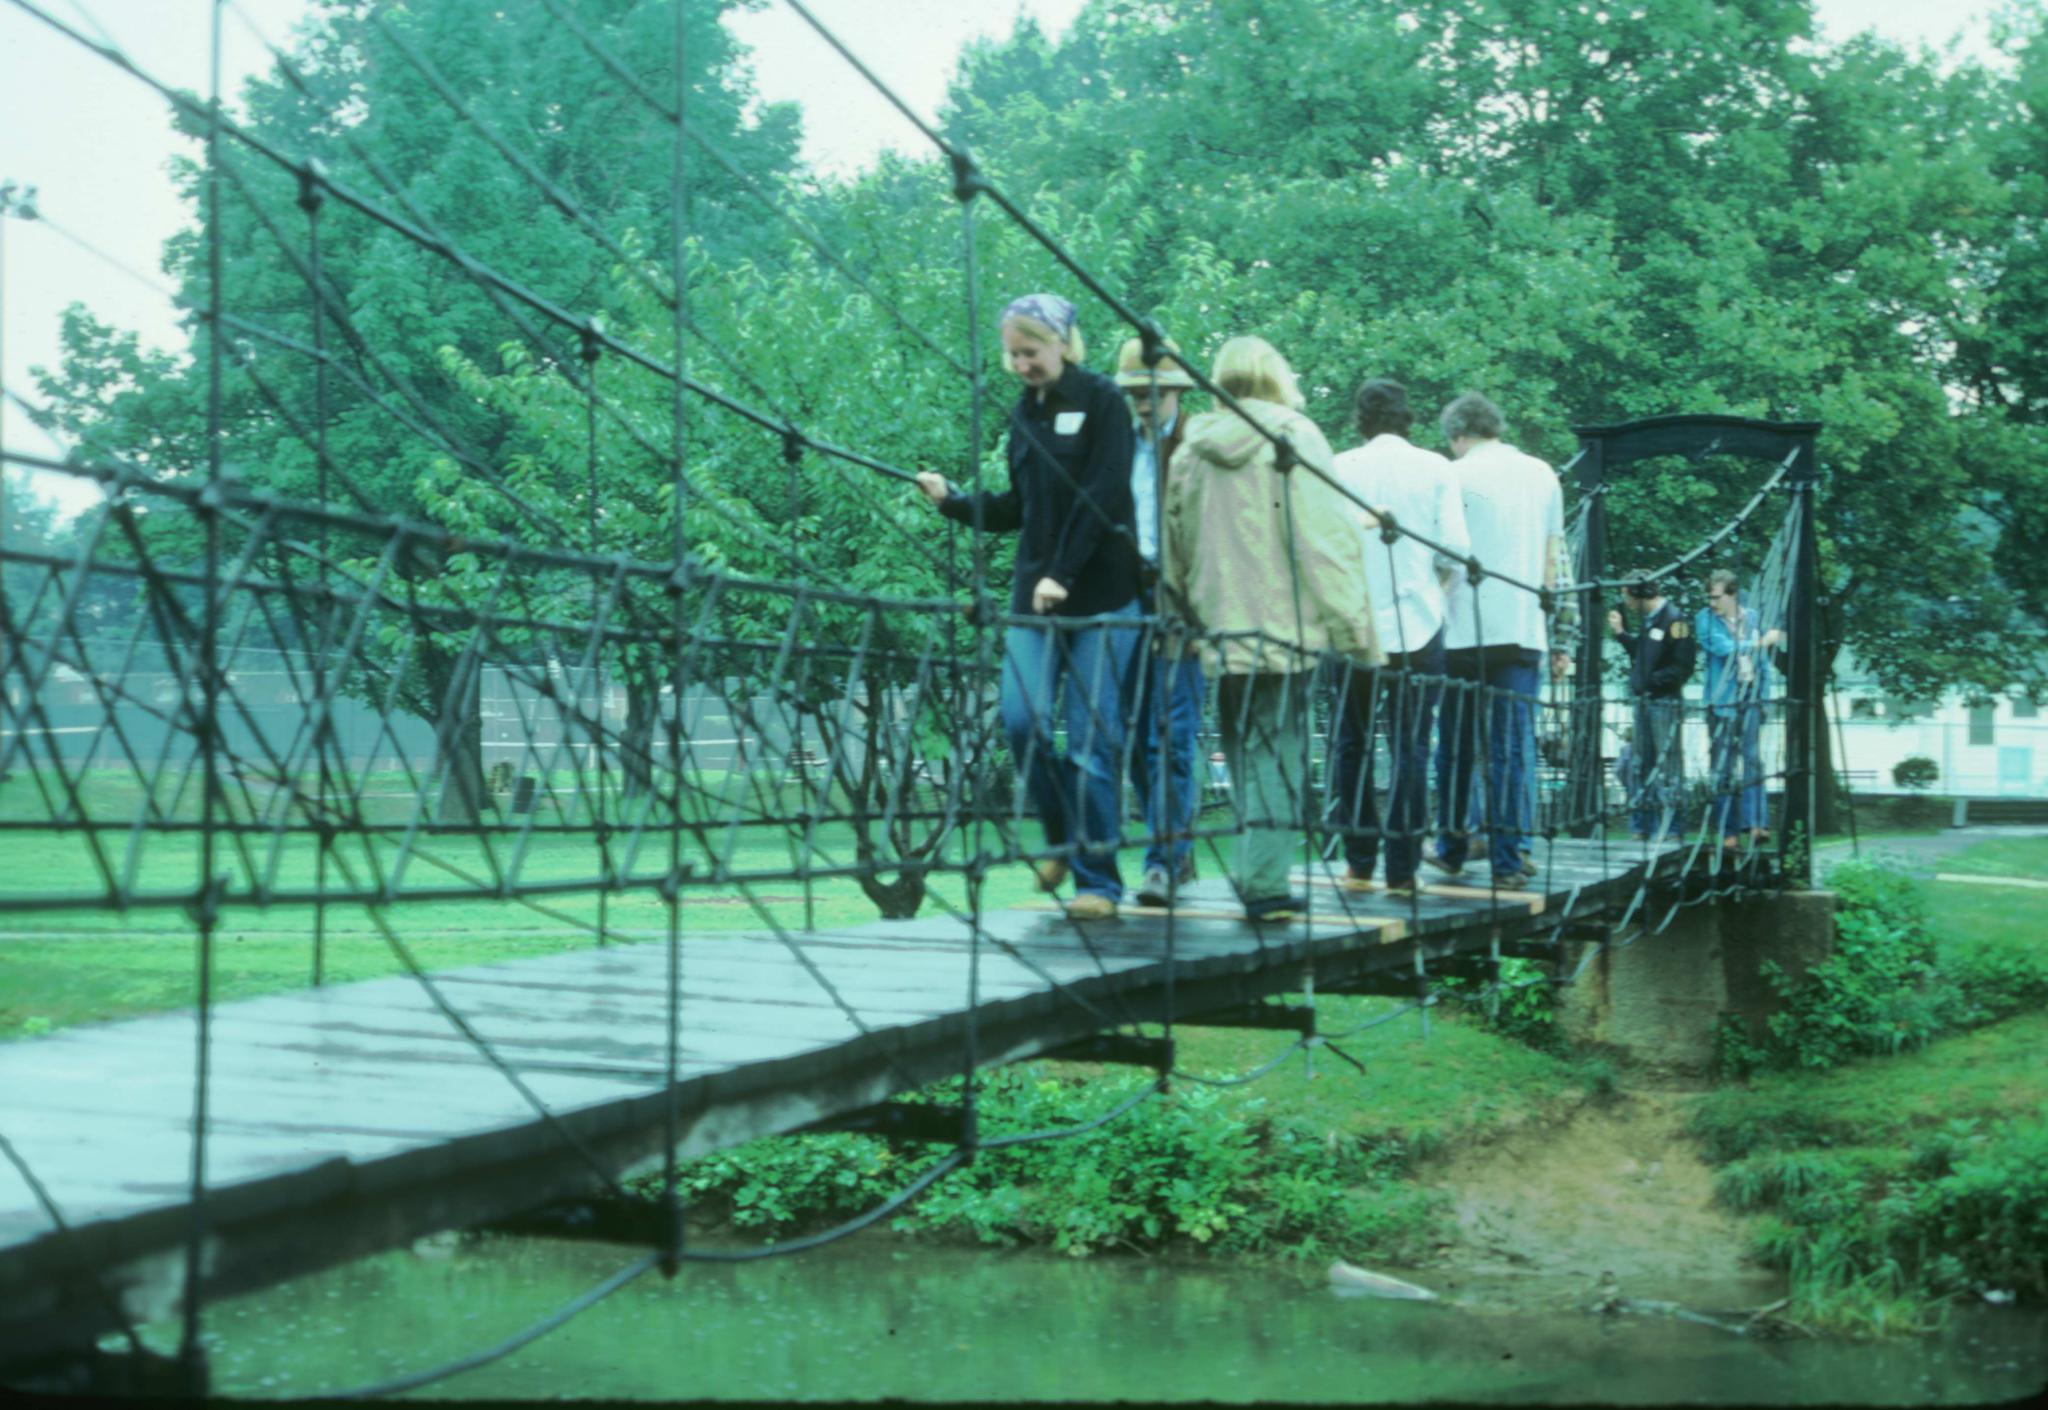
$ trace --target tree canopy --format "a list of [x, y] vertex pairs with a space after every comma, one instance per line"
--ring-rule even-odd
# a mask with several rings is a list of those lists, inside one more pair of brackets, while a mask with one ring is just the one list
[[[1821, 44], [1806, 0], [1683, 0], [1633, 7], [1523, 0], [1092, 0], [1056, 42], [1029, 21], [964, 53], [941, 123], [1074, 254], [1200, 358], [1231, 333], [1260, 332], [1300, 370], [1313, 417], [1341, 444], [1358, 379], [1393, 374], [1424, 409], [1478, 386], [1508, 409], [1512, 439], [1557, 464], [1572, 453], [1572, 426], [1682, 410], [1824, 421], [1821, 546], [1835, 632], [1899, 694], [2038, 684], [2048, 573], [2034, 547], [2047, 529], [2048, 137], [2048, 45], [2039, 4], [2020, 6], [2002, 40], [2010, 65], [1947, 63], [1870, 38]], [[510, 7], [471, 0], [405, 8], [328, 0], [292, 60], [248, 91], [248, 128], [626, 346], [671, 357], [673, 278], [667, 257], [674, 79], [664, 0], [578, 0]], [[734, 0], [691, 0], [684, 372], [779, 422], [901, 467], [969, 476], [995, 446], [1009, 390], [993, 380], [980, 445], [970, 445], [959, 215], [942, 160], [888, 156], [851, 180], [830, 183], [801, 169], [796, 113], [753, 103], [746, 58], [718, 20]], [[321, 208], [331, 495], [434, 519], [469, 534], [547, 534], [604, 552], [659, 553], [673, 540], [668, 384], [608, 352], [594, 364], [602, 411], [593, 418], [578, 334], [479, 286], [457, 264], [330, 198]], [[781, 436], [697, 400], [690, 404], [686, 540], [696, 554], [751, 572], [922, 595], [960, 589], [965, 551], [891, 480], [819, 453], [786, 460]], [[316, 485], [309, 230], [295, 176], [232, 148], [222, 215], [232, 347], [227, 392], [240, 472], [299, 495]], [[79, 311], [45, 387], [60, 424], [86, 446], [172, 476], [201, 464], [206, 327], [194, 317], [194, 357], [155, 356]], [[1745, 498], [1760, 470], [1654, 462], [1614, 489], [1614, 566], [1674, 557]], [[984, 362], [999, 300], [1029, 287], [1075, 290], [1071, 277], [984, 202], [976, 226]], [[192, 308], [204, 303], [204, 247], [197, 221], [165, 257]], [[1083, 302], [1099, 365], [1125, 331]], [[413, 698], [424, 711], [448, 684], [427, 660]]]
[[[1326, 429], [1344, 425], [1349, 391], [1366, 374], [1400, 376], [1424, 406], [1477, 386], [1501, 400], [1524, 447], [1559, 462], [1572, 452], [1571, 427], [1681, 410], [1823, 421], [1823, 572], [1841, 632], [1893, 690], [1927, 695], [1953, 684], [1988, 692], [2041, 680], [2042, 571], [2032, 545], [2047, 500], [2040, 425], [2044, 135], [2039, 98], [2048, 60], [2038, 5], [2006, 37], [2014, 69], [1943, 63], [1868, 37], [1823, 47], [1801, 0], [1620, 6], [1523, 0], [1431, 0], [1394, 10], [1357, 0], [1097, 1], [1056, 45], [1030, 24], [965, 56], [948, 118], [1006, 187], [1082, 210], [1130, 238], [1133, 299], [1197, 348], [1237, 331], [1259, 331], [1291, 356]], [[1617, 488], [1610, 517], [1617, 566], [1673, 558], [1747, 495], [1749, 479], [1659, 463]]]

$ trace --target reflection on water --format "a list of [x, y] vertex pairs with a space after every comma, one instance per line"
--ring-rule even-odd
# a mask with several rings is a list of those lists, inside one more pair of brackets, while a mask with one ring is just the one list
[[[1898, 1344], [1751, 1341], [1675, 1320], [1602, 1319], [1575, 1312], [1485, 1312], [1438, 1304], [1347, 1300], [1276, 1273], [1205, 1263], [1099, 1259], [1078, 1262], [1033, 1255], [915, 1246], [879, 1237], [752, 1265], [690, 1265], [671, 1283], [652, 1273], [523, 1352], [419, 1393], [445, 1398], [821, 1398], [1364, 1401], [1866, 1403], [1999, 1400], [2038, 1390], [2044, 1378], [2044, 1318], [2034, 1313], [1972, 1313], [1941, 1338]], [[626, 1264], [636, 1250], [531, 1240], [489, 1240], [433, 1259], [394, 1253], [214, 1307], [208, 1318], [218, 1391], [257, 1396], [337, 1390], [456, 1358], [511, 1334]]]

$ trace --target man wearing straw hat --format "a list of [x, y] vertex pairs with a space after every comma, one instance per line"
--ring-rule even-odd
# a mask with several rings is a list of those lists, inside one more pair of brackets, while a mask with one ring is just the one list
[[[1196, 815], [1199, 791], [1194, 765], [1204, 694], [1204, 678], [1199, 659], [1176, 645], [1156, 641], [1152, 650], [1138, 652], [1133, 664], [1138, 677], [1124, 697], [1133, 702], [1128, 720], [1129, 778], [1141, 801], [1149, 842], [1137, 902], [1142, 906], [1166, 907], [1175, 884], [1194, 877], [1193, 843], [1187, 836]], [[1160, 506], [1167, 469], [1182, 437], [1181, 392], [1196, 385], [1178, 360], [1178, 345], [1167, 339], [1157, 367], [1145, 366], [1140, 338], [1123, 343], [1114, 380], [1126, 392], [1136, 427], [1132, 485], [1138, 541], [1148, 580], [1155, 579], [1159, 560]]]

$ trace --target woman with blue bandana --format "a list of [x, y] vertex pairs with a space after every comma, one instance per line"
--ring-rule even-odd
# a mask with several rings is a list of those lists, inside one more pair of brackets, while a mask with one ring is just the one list
[[[986, 531], [1019, 533], [1001, 687], [1002, 722], [1052, 855], [1036, 863], [1040, 884], [1050, 892], [1072, 875], [1076, 893], [1064, 908], [1075, 919], [1112, 919], [1124, 891], [1116, 856], [1124, 724], [1121, 698], [1137, 644], [1140, 576], [1130, 476], [1134, 447], [1130, 414], [1115, 382], [1080, 366], [1084, 345], [1073, 303], [1044, 292], [1017, 299], [1005, 308], [999, 325], [1007, 368], [1024, 386], [1008, 425], [1008, 489], [965, 493], [934, 472], [917, 476], [919, 487], [945, 517]], [[1057, 752], [1052, 734], [1056, 706], [1066, 729], [1066, 754]]]

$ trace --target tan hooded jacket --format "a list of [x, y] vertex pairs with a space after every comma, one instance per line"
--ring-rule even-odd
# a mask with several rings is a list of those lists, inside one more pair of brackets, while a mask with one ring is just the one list
[[[1269, 440], [1229, 410], [1216, 410], [1196, 416], [1170, 466], [1166, 492], [1162, 577], [1170, 610], [1177, 608], [1205, 638], [1200, 649], [1210, 675], [1293, 672], [1315, 665], [1314, 652], [1336, 651], [1363, 665], [1383, 664], [1369, 598], [1359, 508], [1332, 486], [1301, 467], [1283, 475], [1276, 467], [1277, 451]], [[1325, 437], [1306, 416], [1276, 403], [1253, 399], [1241, 403], [1267, 429], [1288, 439], [1298, 459], [1328, 472], [1333, 458]]]

